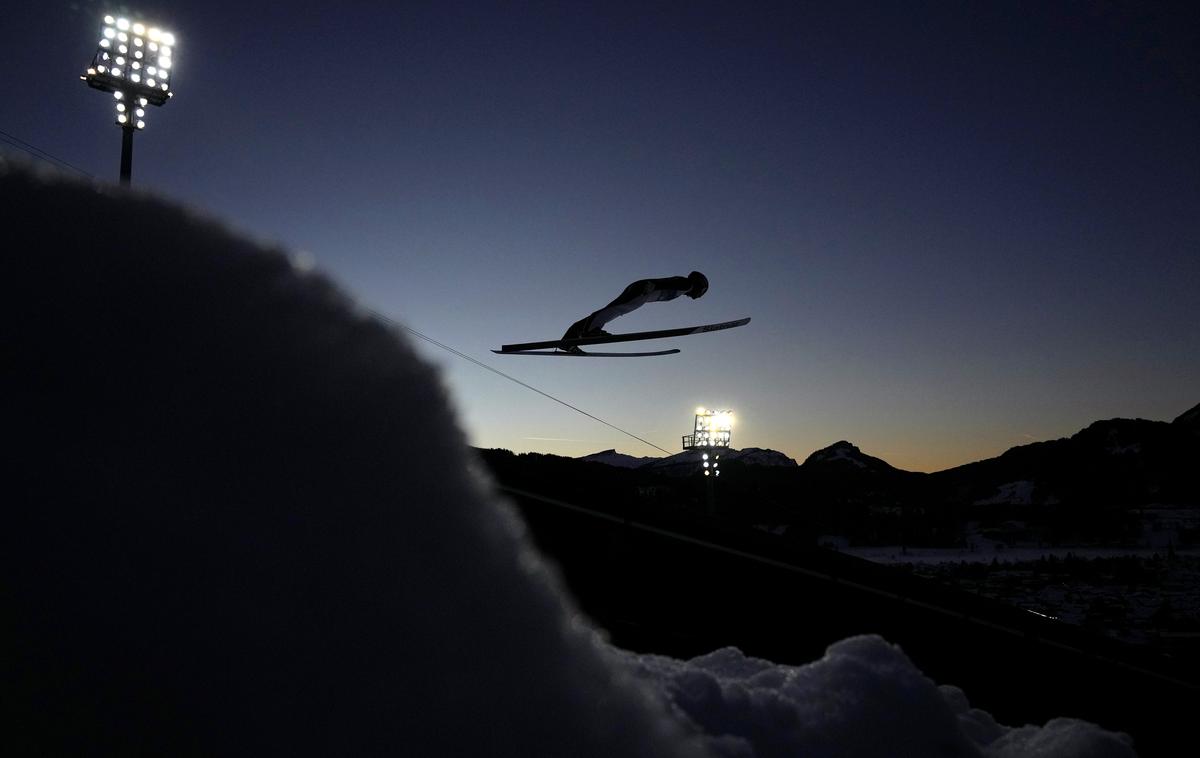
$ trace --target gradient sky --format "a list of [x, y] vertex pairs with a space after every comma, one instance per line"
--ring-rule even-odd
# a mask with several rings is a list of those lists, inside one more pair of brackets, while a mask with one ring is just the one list
[[[176, 32], [175, 99], [150, 113], [135, 142], [133, 183], [202, 209], [253, 236], [302, 251], [367, 305], [427, 335], [673, 452], [691, 428], [695, 405], [735, 411], [734, 447], [772, 447], [798, 459], [843, 438], [903, 469], [932, 471], [996, 455], [1011, 446], [1069, 435], [1094, 420], [1119, 416], [1169, 420], [1200, 401], [1200, 36], [1183, 3], [941, 3], [555, 3], [355, 2], [317, 6], [254, 0], [115, 4], [40, 0], [5, 9], [0, 63], [8, 73], [0, 129], [104, 180], [116, 181], [121, 143], [110, 99], [81, 83], [105, 13], [130, 13]], [[417, 347], [443, 369], [473, 445], [576, 456], [609, 448], [640, 456], [661, 452], [423, 341]], [[543, 359], [493, 355], [501, 343], [557, 338], [570, 323], [611, 300], [633, 279], [684, 274], [705, 271], [712, 285], [704, 299], [654, 303], [610, 325], [610, 331], [634, 331], [753, 317], [743, 329], [638, 346], [682, 349], [678, 356], [627, 360]]]

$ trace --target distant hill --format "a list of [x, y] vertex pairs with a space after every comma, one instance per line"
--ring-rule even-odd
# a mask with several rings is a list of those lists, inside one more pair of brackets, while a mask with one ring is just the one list
[[[641, 469], [671, 476], [682, 476], [694, 473], [702, 467], [703, 450], [693, 449], [663, 457], [636, 457], [618, 453], [614, 450], [608, 450], [583, 456], [577, 460], [600, 463], [620, 468]], [[796, 461], [782, 453], [772, 450], [752, 447], [740, 450], [730, 449], [720, 453], [720, 465], [735, 463], [745, 466], [797, 467]]]
[[721, 453], [719, 488], [711, 490], [698, 449], [661, 457], [635, 457], [608, 450], [577, 458], [499, 450], [479, 451], [499, 482], [512, 488], [536, 492], [564, 501], [625, 514], [627, 508], [664, 507], [710, 513], [755, 525], [785, 525], [792, 539], [807, 540], [822, 534], [844, 535], [856, 544], [959, 545], [968, 521], [1026, 534], [1055, 543], [1079, 540], [1093, 544], [1115, 544], [1139, 539], [1150, 520], [1178, 523], [1176, 545], [1200, 540], [1200, 406], [1193, 407], [1170, 422], [1120, 418], [1097, 421], [1069, 437], [1014, 447], [996, 457], [933, 473], [904, 471], [842, 439], [809, 455], [801, 464], [779, 451], [759, 448], [731, 449]]
[[791, 539], [809, 543], [821, 535], [840, 535], [857, 545], [901, 544], [949, 547], [963, 545], [968, 522], [1011, 540], [1031, 539], [1052, 544], [1133, 544], [1146, 538], [1148, 528], [1161, 540], [1168, 530], [1174, 545], [1200, 544], [1200, 405], [1169, 422], [1140, 419], [1112, 419], [1094, 422], [1070, 437], [1014, 447], [1000, 456], [933, 473], [904, 471], [842, 439], [809, 455], [802, 464], [778, 451], [753, 447], [720, 454], [720, 479], [705, 477], [699, 449], [656, 458], [628, 456], [610, 449], [579, 458], [498, 450], [479, 451], [500, 484], [623, 515], [640, 508], [666, 508], [722, 517], [750, 525], [783, 528]]
[[[1170, 422], [1118, 418], [1095, 422], [1070, 437], [1014, 447], [999, 456], [929, 474], [900, 470], [843, 439], [812, 453], [800, 464], [779, 451], [757, 448], [725, 451], [720, 464], [727, 468], [735, 464], [746, 467], [748, 476], [765, 467], [793, 469], [796, 492], [827, 502], [886, 503], [920, 502], [1025, 506], [1050, 505], [1075, 502], [1137, 504], [1162, 503], [1200, 503], [1200, 404]], [[663, 457], [633, 457], [610, 450], [584, 456], [582, 460], [673, 476], [684, 476], [699, 470], [701, 452], [695, 449]]]
[[1169, 422], [1117, 418], [1095, 422], [1070, 437], [1015, 447], [997, 457], [931, 474], [942, 498], [976, 504], [1049, 505], [1066, 502], [1119, 503], [1200, 503], [1200, 405]]
[[1200, 403], [1175, 419], [1172, 423], [1177, 424], [1184, 428], [1188, 428], [1194, 432], [1200, 432]]
[[579, 460], [598, 463], [621, 468], [637, 468], [659, 459], [650, 456], [636, 457], [616, 452], [614, 448], [580, 457]]
[[881, 459], [864, 454], [857, 446], [843, 440], [811, 454], [804, 462], [805, 467], [880, 473], [899, 471]]

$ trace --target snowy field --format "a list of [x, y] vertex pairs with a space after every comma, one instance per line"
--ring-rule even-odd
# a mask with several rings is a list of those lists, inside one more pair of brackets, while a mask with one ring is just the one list
[[[889, 564], [929, 564], [965, 562], [970, 563], [990, 563], [994, 560], [1012, 563], [1041, 560], [1052, 556], [1061, 559], [1071, 556], [1078, 558], [1117, 558], [1129, 556], [1148, 558], [1167, 555], [1167, 548], [1118, 548], [1079, 546], [1075, 547], [1005, 546], [997, 544], [985, 544], [975, 549], [933, 548], [914, 548], [898, 546], [858, 547], [835, 547], [840, 552], [875, 562]], [[1200, 548], [1174, 549], [1176, 555], [1200, 557]]]
[[[910, 548], [896, 546], [837, 548], [840, 552], [886, 565], [911, 567], [914, 573], [948, 583], [1058, 621], [1088, 627], [1104, 635], [1135, 645], [1159, 645], [1165, 635], [1192, 634], [1200, 623], [1200, 548], [1129, 548], [1009, 546], [992, 544], [973, 550]], [[1135, 559], [1135, 566], [1113, 559]], [[1093, 569], [1081, 564], [1094, 562], [1101, 564]], [[1045, 564], [1056, 559], [1057, 565]]]

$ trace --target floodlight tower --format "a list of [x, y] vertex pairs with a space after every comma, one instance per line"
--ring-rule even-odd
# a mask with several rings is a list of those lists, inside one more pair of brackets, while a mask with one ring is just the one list
[[122, 184], [128, 185], [131, 177], [133, 133], [145, 127], [145, 106], [150, 105], [160, 106], [173, 96], [171, 85], [175, 39], [173, 34], [126, 18], [106, 15], [95, 57], [82, 78], [92, 88], [112, 93], [116, 103], [116, 124], [122, 128], [122, 148], [120, 178]]
[[706, 489], [709, 509], [710, 513], [715, 513], [715, 495], [713, 489], [713, 482], [720, 474], [719, 463], [720, 455], [730, 447], [733, 413], [727, 410], [712, 410], [701, 407], [696, 409], [694, 431], [692, 435], [683, 435], [682, 444], [684, 450], [701, 449], [702, 470], [707, 483]]

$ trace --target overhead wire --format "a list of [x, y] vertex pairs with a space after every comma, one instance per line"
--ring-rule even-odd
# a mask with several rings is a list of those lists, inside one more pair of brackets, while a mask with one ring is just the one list
[[92, 174], [40, 148], [4, 131], [0, 130], [0, 140], [41, 160], [54, 163], [79, 173], [89, 178], [96, 179]]
[[364, 309], [381, 320], [472, 363], [564, 406], [671, 456], [671, 452], [639, 436], [556, 397], [523, 381], [501, 371], [471, 356], [426, 335], [406, 325], [400, 323], [370, 308]]

